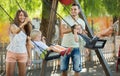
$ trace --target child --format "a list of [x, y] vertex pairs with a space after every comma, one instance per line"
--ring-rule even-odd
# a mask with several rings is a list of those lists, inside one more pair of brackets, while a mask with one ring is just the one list
[[42, 33], [38, 30], [32, 30], [31, 34], [30, 34], [32, 42], [33, 42], [34, 48], [33, 49], [37, 52], [40, 57], [44, 59], [46, 54], [48, 53], [46, 52], [51, 50], [55, 52], [60, 53], [61, 57], [62, 56], [70, 54], [71, 50], [71, 48], [65, 48], [59, 45], [54, 45], [48, 46], [44, 43], [45, 41], [44, 37], [40, 37], [42, 36]]
[[81, 25], [76, 25], [76, 24], [71, 27], [71, 28], [74, 35], [74, 38], [77, 43], [79, 40], [79, 36], [77, 35], [80, 35], [86, 43], [85, 47], [88, 48], [92, 49], [93, 43], [99, 39], [99, 37], [95, 36], [91, 39], [86, 35], [86, 31], [81, 28]]
[[87, 36], [85, 30], [84, 31], [81, 27], [81, 25], [76, 25], [76, 24], [71, 27], [72, 31], [74, 35], [75, 41], [78, 41], [78, 37], [79, 39], [78, 35], [80, 35], [86, 43], [85, 47], [87, 48], [91, 48], [92, 50], [93, 43], [97, 41], [97, 39], [98, 41], [100, 37], [104, 37], [109, 35], [113, 33], [114, 29], [114, 25], [115, 25], [119, 22], [117, 20], [113, 25], [106, 29], [107, 30], [100, 31], [100, 32], [96, 34], [97, 35], [92, 38], [92, 39]]

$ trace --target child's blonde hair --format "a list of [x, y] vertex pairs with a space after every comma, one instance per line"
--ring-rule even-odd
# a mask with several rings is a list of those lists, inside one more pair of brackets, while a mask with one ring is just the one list
[[40, 34], [41, 35], [42, 35], [41, 31], [35, 29], [31, 31], [30, 36], [33, 41], [36, 37], [37, 36]]

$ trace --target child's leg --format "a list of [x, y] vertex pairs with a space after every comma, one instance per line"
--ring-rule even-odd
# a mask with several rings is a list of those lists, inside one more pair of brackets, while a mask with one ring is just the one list
[[54, 47], [55, 47], [62, 50], [66, 50], [67, 48], [64, 47], [59, 45], [55, 45]]
[[61, 46], [57, 45], [54, 46], [50, 46], [51, 50], [53, 50], [54, 52], [61, 53], [59, 52], [64, 51], [68, 49]]
[[60, 53], [63, 57], [66, 53], [66, 55], [70, 54], [71, 50], [71, 48], [65, 48], [59, 45], [54, 45], [56, 46], [50, 46], [51, 50], [53, 50], [55, 52]]

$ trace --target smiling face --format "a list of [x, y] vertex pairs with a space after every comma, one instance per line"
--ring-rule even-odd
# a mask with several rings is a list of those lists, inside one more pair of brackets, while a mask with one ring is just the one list
[[16, 13], [16, 15], [14, 19], [14, 23], [18, 26], [25, 21], [25, 18], [29, 16], [28, 15], [24, 10], [18, 10]]
[[19, 14], [19, 22], [22, 23], [25, 21], [25, 16], [23, 12], [21, 11]]
[[78, 15], [80, 11], [78, 7], [79, 6], [72, 6], [70, 12], [72, 16], [78, 16]]

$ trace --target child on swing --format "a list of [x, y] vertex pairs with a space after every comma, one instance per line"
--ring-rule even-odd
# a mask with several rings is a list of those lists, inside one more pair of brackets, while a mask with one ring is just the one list
[[87, 36], [85, 31], [81, 28], [81, 25], [78, 25], [74, 24], [71, 28], [73, 35], [74, 33], [74, 38], [77, 43], [79, 40], [79, 36], [82, 37], [82, 38], [86, 43], [85, 47], [88, 48], [90, 48], [87, 46], [92, 45], [92, 42], [95, 40], [99, 39], [99, 38], [95, 36], [95, 37], [92, 38], [94, 39], [91, 39]]
[[102, 37], [109, 36], [111, 33], [112, 35], [112, 33], [114, 29], [114, 25], [115, 25], [119, 22], [117, 20], [113, 25], [108, 28], [105, 30], [101, 31], [95, 35], [92, 39], [88, 37], [85, 30], [83, 30], [80, 24], [78, 25], [74, 24], [71, 28], [73, 35], [74, 33], [74, 38], [77, 43], [79, 40], [79, 36], [77, 35], [80, 35], [86, 43], [85, 47], [87, 48], [91, 48], [91, 47], [96, 40], [100, 40], [98, 39]]
[[48, 46], [45, 44], [45, 40], [44, 37], [40, 37], [42, 36], [42, 33], [38, 30], [34, 30], [36, 29], [32, 30], [31, 34], [30, 34], [32, 42], [34, 46], [33, 49], [38, 53], [38, 57], [39, 56], [43, 59], [44, 59], [46, 54], [48, 53], [46, 52], [51, 50], [55, 52], [60, 53], [61, 56], [68, 55], [70, 54], [72, 48], [65, 48], [59, 45], [54, 45]]

